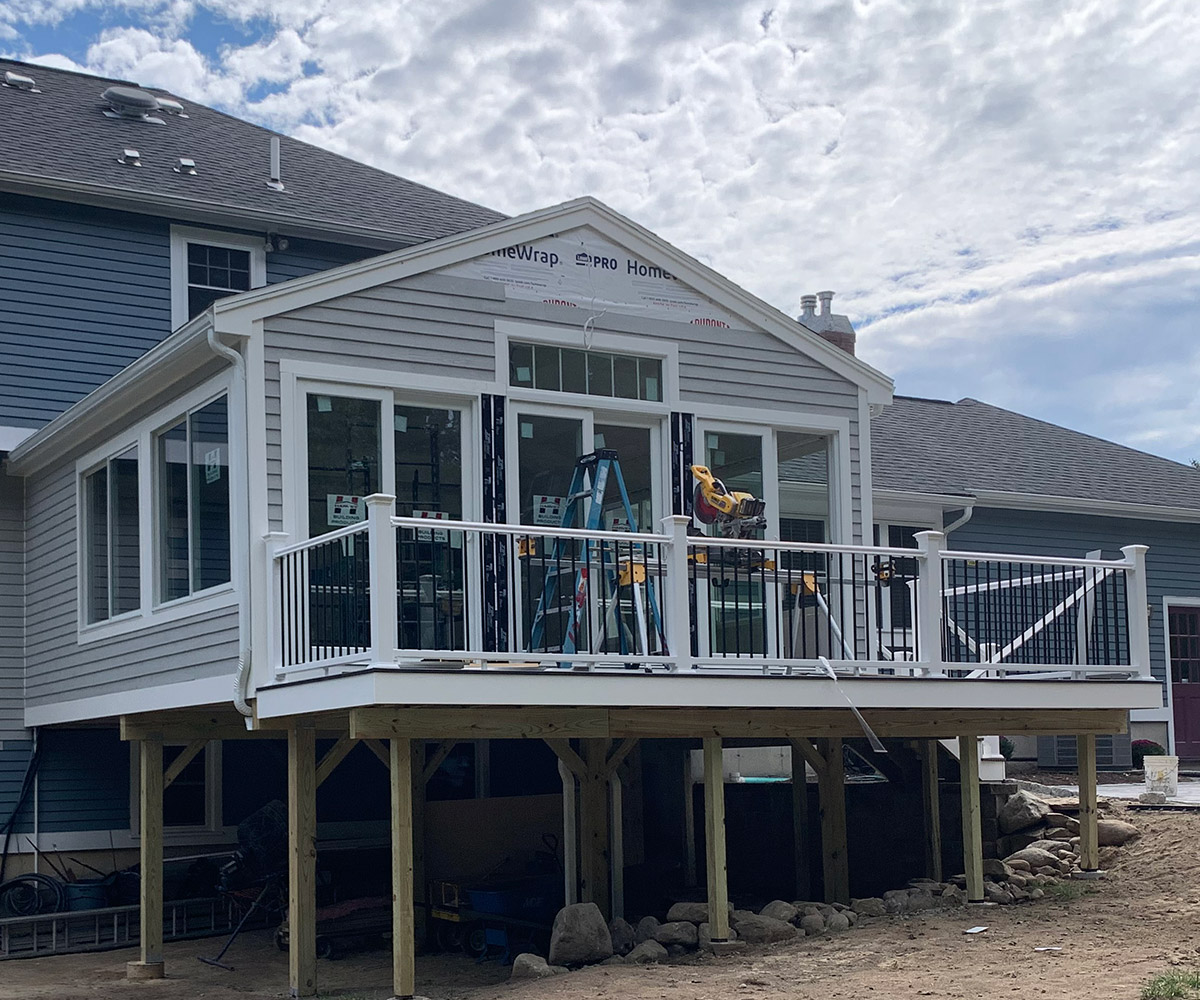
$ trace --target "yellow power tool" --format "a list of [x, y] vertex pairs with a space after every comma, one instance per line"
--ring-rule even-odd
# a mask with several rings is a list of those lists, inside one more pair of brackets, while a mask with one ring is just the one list
[[722, 481], [714, 476], [709, 468], [701, 465], [691, 465], [691, 472], [697, 481], [693, 501], [693, 513], [702, 524], [716, 524], [723, 536], [734, 538], [747, 538], [766, 524], [764, 501], [747, 492], [729, 490]]

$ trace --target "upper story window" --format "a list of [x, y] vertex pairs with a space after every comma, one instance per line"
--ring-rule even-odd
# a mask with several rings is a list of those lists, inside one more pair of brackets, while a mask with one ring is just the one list
[[221, 395], [157, 434], [157, 457], [159, 601], [170, 601], [231, 581], [228, 398]]
[[613, 353], [595, 350], [586, 351], [547, 344], [512, 341], [509, 348], [510, 386], [589, 395], [660, 402], [663, 398], [663, 360], [658, 358]]
[[140, 605], [139, 483], [137, 446], [133, 446], [85, 475], [83, 479], [83, 507], [84, 599], [87, 624], [101, 622], [138, 609]]
[[265, 237], [173, 226], [171, 232], [172, 329], [177, 328], [205, 310], [216, 300], [265, 284]]

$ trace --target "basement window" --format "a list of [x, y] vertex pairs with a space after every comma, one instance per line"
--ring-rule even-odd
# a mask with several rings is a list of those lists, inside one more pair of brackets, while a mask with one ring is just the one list
[[547, 344], [514, 341], [510, 343], [510, 386], [559, 392], [659, 402], [663, 399], [662, 377], [663, 359], [591, 350], [586, 351]]
[[94, 624], [137, 610], [140, 606], [140, 572], [138, 474], [138, 453], [135, 445], [83, 476], [82, 487], [83, 500], [84, 598], [87, 624]]

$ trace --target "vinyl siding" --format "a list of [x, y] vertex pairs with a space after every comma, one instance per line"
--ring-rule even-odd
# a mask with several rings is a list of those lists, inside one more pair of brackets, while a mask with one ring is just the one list
[[266, 280], [269, 285], [350, 263], [381, 252], [379, 251], [309, 240], [289, 239], [288, 249], [272, 251], [266, 255]]
[[1147, 591], [1151, 609], [1149, 623], [1151, 663], [1154, 676], [1162, 680], [1168, 676], [1161, 599], [1166, 595], [1178, 597], [1200, 597], [1200, 525], [1166, 523], [1147, 520], [976, 508], [971, 520], [948, 537], [949, 548], [961, 550], [1009, 552], [1080, 558], [1090, 551], [1101, 549], [1105, 558], [1120, 559], [1122, 545], [1147, 544]]
[[95, 830], [128, 830], [130, 826], [130, 744], [121, 741], [117, 729], [43, 729], [38, 736], [41, 742], [37, 794], [39, 841], [53, 850], [53, 833]]
[[[328, 365], [387, 369], [412, 375], [452, 376], [493, 382], [496, 373], [495, 320], [505, 319], [546, 324], [548, 328], [579, 327], [579, 310], [504, 297], [503, 287], [491, 282], [428, 273], [267, 319], [265, 328], [268, 512], [273, 530], [282, 527], [282, 490], [280, 438], [279, 361], [286, 358]], [[725, 332], [722, 339], [732, 347], [715, 346], [713, 331], [685, 324], [610, 313], [597, 317], [594, 330], [639, 337], [649, 344], [671, 342], [679, 347], [681, 406], [703, 416], [706, 403], [784, 412], [808, 412], [849, 419], [851, 427], [850, 451], [855, 532], [859, 533], [861, 503], [857, 386], [761, 330]], [[770, 420], [759, 415], [748, 414], [748, 420]]]
[[0, 467], [0, 743], [27, 738], [23, 725], [24, 559], [23, 480], [6, 475]]
[[[16, 808], [33, 749], [32, 741], [28, 739], [6, 741], [0, 747], [0, 825], [5, 824]], [[18, 830], [28, 830], [32, 828], [33, 797], [30, 793], [21, 811]]]

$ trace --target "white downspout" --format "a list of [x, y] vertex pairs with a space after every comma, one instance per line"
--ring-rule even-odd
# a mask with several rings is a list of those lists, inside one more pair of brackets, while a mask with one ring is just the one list
[[945, 526], [942, 530], [946, 535], [963, 526], [970, 521], [973, 515], [975, 500], [970, 504], [964, 505], [962, 515], [949, 525]]
[[[243, 577], [239, 591], [239, 655], [233, 690], [233, 703], [238, 712], [248, 719], [252, 717], [253, 711], [247, 699], [252, 653], [249, 639], [250, 633], [250, 583], [249, 560], [252, 549], [250, 534], [249, 497], [250, 468], [248, 442], [244, 440], [241, 444], [244, 467], [243, 471], [246, 496], [246, 515], [243, 519], [245, 563], [243, 567]], [[245, 417], [244, 423], [248, 423], [248, 405], [247, 370], [244, 357], [240, 352], [220, 342], [216, 336], [215, 326], [210, 326], [207, 335], [208, 346], [215, 354], [228, 360], [240, 377], [237, 386], [240, 396], [240, 408]]]

